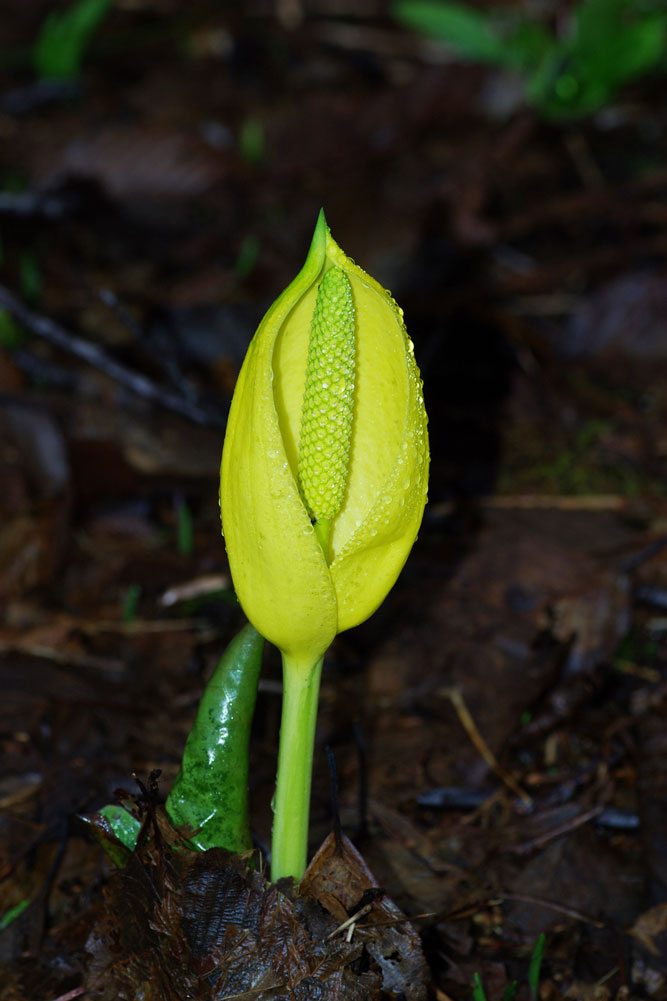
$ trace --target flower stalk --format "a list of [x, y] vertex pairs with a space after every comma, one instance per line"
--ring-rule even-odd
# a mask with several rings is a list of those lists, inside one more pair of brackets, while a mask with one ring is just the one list
[[305, 669], [283, 657], [283, 673], [284, 683], [279, 752], [274, 809], [271, 874], [274, 881], [287, 876], [301, 877], [306, 868], [312, 765], [319, 690], [323, 658], [314, 665]]
[[385, 290], [343, 253], [332, 237], [321, 213], [303, 270], [274, 303], [259, 326], [242, 367], [231, 407], [221, 466], [221, 511], [230, 567], [238, 597], [253, 627], [280, 649], [283, 658], [284, 696], [274, 817], [272, 876], [301, 878], [306, 864], [308, 809], [318, 692], [323, 657], [336, 634], [364, 621], [377, 608], [395, 582], [416, 537], [426, 500], [429, 454], [421, 381], [399, 307]]

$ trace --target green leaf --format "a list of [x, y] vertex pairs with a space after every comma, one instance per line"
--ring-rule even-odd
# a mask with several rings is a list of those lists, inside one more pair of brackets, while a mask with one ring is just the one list
[[624, 84], [658, 67], [667, 53], [667, 9], [659, 0], [584, 0], [574, 9], [566, 33], [557, 39], [539, 22], [500, 11], [483, 13], [464, 5], [437, 0], [396, 0], [392, 13], [401, 22], [447, 44], [463, 59], [505, 67], [519, 72], [525, 79], [526, 99], [547, 117], [557, 120], [580, 117], [596, 111], [610, 101]]
[[624, 84], [658, 66], [667, 49], [667, 11], [655, 9], [636, 0], [584, 0], [575, 12], [570, 31], [527, 82], [527, 98], [539, 107], [547, 117], [558, 119], [576, 118], [596, 111], [610, 101]]
[[247, 798], [250, 732], [263, 653], [263, 637], [247, 624], [229, 645], [206, 687], [199, 706], [193, 728], [187, 740], [180, 771], [166, 802], [166, 811], [174, 825], [187, 829], [192, 844], [203, 851], [218, 846], [238, 853], [252, 848], [249, 823]]
[[79, 818], [93, 835], [112, 862], [118, 868], [123, 868], [127, 863], [135, 849], [141, 829], [141, 822], [122, 806], [115, 804], [109, 804], [93, 815], [81, 815]]
[[611, 90], [627, 80], [650, 69], [659, 61], [665, 50], [667, 12], [653, 12], [648, 9], [642, 12], [643, 5], [635, 0], [584, 0], [575, 14], [574, 31], [569, 54], [584, 67], [588, 78]]
[[44, 21], [34, 46], [32, 56], [34, 69], [40, 79], [70, 80], [79, 75], [84, 54], [92, 34], [99, 25], [110, 8], [111, 0], [78, 0], [72, 6], [62, 12], [51, 12]]
[[474, 61], [501, 63], [505, 61], [503, 41], [492, 27], [489, 17], [467, 6], [435, 0], [399, 0], [393, 5], [392, 12], [394, 17], [406, 25], [449, 44], [459, 55]]
[[142, 823], [121, 805], [111, 804], [100, 809], [99, 815], [107, 821], [113, 833], [125, 848], [131, 851], [135, 850]]
[[539, 23], [524, 19], [508, 23], [504, 38], [505, 65], [522, 73], [530, 72], [542, 63], [556, 47], [557, 43], [551, 33]]
[[464, 5], [436, 0], [397, 0], [392, 9], [395, 18], [408, 26], [440, 40], [449, 45], [458, 55], [467, 60], [494, 64], [521, 71], [534, 68], [553, 44], [552, 37], [542, 25], [528, 19], [507, 14], [484, 14]]

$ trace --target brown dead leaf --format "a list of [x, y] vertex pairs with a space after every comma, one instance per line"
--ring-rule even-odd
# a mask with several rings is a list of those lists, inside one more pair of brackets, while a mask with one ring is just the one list
[[564, 997], [573, 1001], [609, 1001], [611, 994], [611, 990], [604, 984], [587, 984], [576, 981], [567, 989]]
[[36, 171], [42, 179], [54, 184], [71, 177], [93, 179], [114, 197], [122, 200], [194, 197], [208, 190], [220, 178], [223, 167], [221, 159], [197, 136], [183, 132], [147, 129], [144, 125], [140, 127], [112, 125], [76, 135], [48, 157], [43, 149], [36, 159]]
[[628, 933], [637, 939], [652, 956], [659, 957], [664, 955], [664, 942], [659, 946], [655, 940], [667, 932], [667, 903], [661, 903], [649, 909], [639, 916]]
[[352, 927], [354, 937], [363, 943], [381, 971], [383, 990], [391, 997], [403, 997], [408, 1001], [421, 1001], [426, 998], [426, 968], [418, 934], [395, 904], [379, 888], [377, 882], [360, 854], [343, 834], [338, 837], [329, 835], [311, 862], [300, 887], [302, 894], [316, 898], [338, 921], [343, 912], [348, 919], [359, 913], [359, 924], [347, 921], [347, 933]]
[[373, 950], [360, 938], [352, 942], [329, 937], [336, 925], [310, 896], [296, 894], [289, 886], [268, 885], [261, 873], [249, 868], [244, 860], [217, 848], [204, 853], [190, 852], [160, 816], [154, 819], [153, 832], [125, 867], [113, 877], [108, 887], [106, 913], [87, 945], [93, 957], [87, 984], [89, 995], [102, 1001], [132, 1001], [139, 996], [148, 1001], [169, 1001], [185, 997], [198, 1001], [225, 1001], [244, 998], [266, 1001], [372, 1001], [394, 996], [390, 990], [381, 995], [379, 973], [358, 971], [365, 947], [373, 958]]
[[60, 507], [52, 507], [40, 513], [20, 515], [5, 523], [0, 529], [0, 596], [5, 602], [13, 598], [17, 598], [34, 589], [48, 584], [52, 579], [61, 561], [63, 545], [63, 513]]

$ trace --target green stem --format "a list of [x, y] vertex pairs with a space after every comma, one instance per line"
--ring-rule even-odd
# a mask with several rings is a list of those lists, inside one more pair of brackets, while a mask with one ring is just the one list
[[309, 669], [283, 655], [283, 673], [284, 685], [276, 793], [274, 800], [274, 813], [271, 874], [273, 882], [288, 875], [299, 881], [304, 874], [307, 858], [309, 810], [313, 754], [320, 680], [323, 658]]

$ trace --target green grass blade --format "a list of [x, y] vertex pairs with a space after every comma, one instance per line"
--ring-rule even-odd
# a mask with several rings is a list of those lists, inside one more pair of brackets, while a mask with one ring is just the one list
[[546, 937], [543, 932], [538, 938], [535, 944], [530, 961], [528, 975], [528, 983], [532, 1001], [537, 1001], [539, 994], [539, 989], [541, 969], [546, 943]]
[[487, 1001], [486, 994], [479, 974], [475, 973], [473, 976], [472, 985], [472, 995], [473, 1001]]
[[31, 902], [29, 898], [25, 898], [15, 905], [7, 910], [0, 918], [0, 931], [3, 931], [19, 918], [21, 914], [25, 911]]
[[111, 0], [79, 0], [62, 12], [51, 12], [45, 19], [33, 48], [32, 59], [36, 75], [41, 79], [69, 80], [78, 76], [85, 51], [92, 35], [110, 8]]
[[514, 1001], [518, 990], [518, 981], [513, 980], [505, 987], [502, 996], [502, 1001]]

